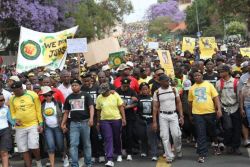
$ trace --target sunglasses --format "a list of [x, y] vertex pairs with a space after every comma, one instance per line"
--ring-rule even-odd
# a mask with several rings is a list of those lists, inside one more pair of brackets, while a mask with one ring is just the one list
[[4, 99], [0, 99], [0, 102], [4, 102], [6, 100]]
[[165, 73], [161, 73], [157, 74], [157, 76], [160, 76], [164, 74]]
[[45, 94], [42, 96], [47, 97], [51, 97], [53, 95], [51, 94]]

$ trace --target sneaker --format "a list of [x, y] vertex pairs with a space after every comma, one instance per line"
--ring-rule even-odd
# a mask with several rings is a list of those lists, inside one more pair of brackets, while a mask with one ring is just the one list
[[167, 157], [166, 160], [167, 163], [172, 163], [174, 159], [172, 158]]
[[217, 146], [219, 145], [214, 142], [212, 142], [211, 145], [213, 147], [219, 147]]
[[233, 154], [238, 155], [242, 155], [242, 153], [239, 149], [238, 147], [237, 149], [233, 149]]
[[221, 151], [219, 147], [214, 147], [214, 155], [221, 155]]
[[222, 151], [226, 150], [225, 149], [225, 145], [223, 143], [219, 143], [219, 149]]
[[79, 167], [82, 167], [85, 163], [84, 162], [84, 158], [83, 157], [78, 160]]
[[36, 162], [36, 167], [42, 167], [42, 165], [41, 160], [37, 161]]
[[63, 160], [63, 167], [68, 167], [69, 165], [69, 160], [67, 154]]
[[141, 157], [146, 157], [148, 155], [145, 153], [141, 153]]
[[92, 157], [91, 159], [92, 163], [95, 163], [96, 161], [95, 157]]
[[132, 161], [132, 156], [131, 155], [127, 155], [127, 159], [128, 161]]
[[100, 156], [99, 159], [99, 163], [101, 163], [105, 162], [105, 157], [104, 156]]
[[198, 157], [198, 161], [197, 159], [198, 163], [204, 163], [205, 161], [205, 157]]
[[182, 158], [183, 154], [182, 151], [176, 153], [177, 158]]
[[196, 149], [198, 147], [198, 143], [196, 142], [194, 146]]
[[250, 141], [249, 140], [245, 140], [244, 143], [244, 147], [250, 147]]
[[112, 161], [108, 161], [105, 165], [105, 166], [110, 167], [114, 167], [114, 162]]
[[165, 153], [162, 155], [164, 159], [165, 157], [166, 159], [166, 154]]
[[117, 162], [122, 162], [122, 157], [123, 156], [119, 155], [117, 157]]
[[50, 167], [51, 166], [50, 162], [48, 162], [44, 165], [47, 167]]
[[226, 153], [228, 154], [232, 154], [233, 153], [233, 149], [230, 147], [226, 147]]
[[157, 161], [158, 159], [156, 156], [152, 157], [151, 161], [152, 160], [153, 161]]

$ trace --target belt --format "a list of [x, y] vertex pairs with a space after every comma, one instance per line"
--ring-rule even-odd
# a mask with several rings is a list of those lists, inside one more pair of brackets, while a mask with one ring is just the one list
[[153, 117], [149, 115], [142, 115], [142, 117], [148, 119]]
[[175, 113], [175, 111], [160, 111], [160, 113], [170, 115]]

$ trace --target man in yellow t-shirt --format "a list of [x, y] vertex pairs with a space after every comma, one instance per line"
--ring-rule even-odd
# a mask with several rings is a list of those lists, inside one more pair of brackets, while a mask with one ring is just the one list
[[41, 104], [38, 96], [35, 92], [26, 90], [23, 90], [22, 85], [22, 84], [19, 80], [18, 82], [14, 82], [11, 86], [12, 89], [14, 94], [15, 95], [10, 98], [10, 110], [12, 118], [15, 120], [16, 134], [15, 134], [18, 150], [21, 153], [23, 153], [23, 157], [25, 162], [26, 167], [30, 167], [32, 166], [31, 161], [29, 150], [31, 150], [34, 155], [36, 159], [36, 161], [37, 167], [42, 167], [41, 160], [40, 161], [39, 139], [39, 135], [43, 130], [43, 120], [41, 110]]
[[[207, 139], [206, 131], [210, 132], [210, 136], [212, 137], [213, 142], [214, 142], [218, 145], [218, 142], [216, 132], [215, 133], [216, 127], [216, 114], [219, 119], [222, 115], [219, 98], [218, 99], [218, 94], [215, 88], [212, 84], [207, 81], [203, 81], [203, 75], [201, 71], [199, 70], [194, 70], [194, 76], [195, 84], [190, 88], [188, 98], [190, 109], [191, 112], [192, 110], [192, 119], [193, 119], [197, 134], [197, 145], [198, 143], [197, 152], [199, 156], [198, 159], [199, 164], [200, 163], [204, 163], [205, 159], [205, 158], [208, 154]], [[218, 146], [213, 149], [215, 154], [220, 154], [220, 150], [219, 150]]]

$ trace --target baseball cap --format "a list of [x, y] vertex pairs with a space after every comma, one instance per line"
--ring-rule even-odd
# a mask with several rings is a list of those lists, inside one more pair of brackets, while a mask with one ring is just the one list
[[76, 83], [80, 85], [82, 85], [81, 81], [78, 79], [73, 79], [72, 81], [71, 79], [71, 84]]
[[127, 66], [132, 67], [135, 65], [130, 61], [129, 60], [126, 64]]
[[168, 76], [164, 74], [159, 77], [159, 81], [169, 81], [170, 80]]
[[8, 79], [15, 81], [15, 82], [19, 82], [20, 80], [18, 76], [12, 76]]
[[122, 84], [130, 84], [131, 80], [128, 78], [123, 78], [121, 81]]
[[12, 89], [18, 88], [22, 88], [22, 82], [20, 81], [15, 81], [11, 86]]
[[52, 92], [54, 91], [50, 88], [52, 87], [47, 86], [43, 86], [42, 88], [41, 86], [41, 93], [39, 94], [45, 94], [51, 92]]
[[102, 67], [102, 71], [105, 71], [110, 70], [110, 66], [109, 65], [105, 65]]
[[129, 68], [126, 64], [121, 64], [118, 69], [118, 71], [122, 71], [126, 69], [130, 69]]
[[110, 90], [110, 87], [108, 83], [102, 83], [99, 88], [98, 92], [100, 93], [98, 94], [102, 94]]

